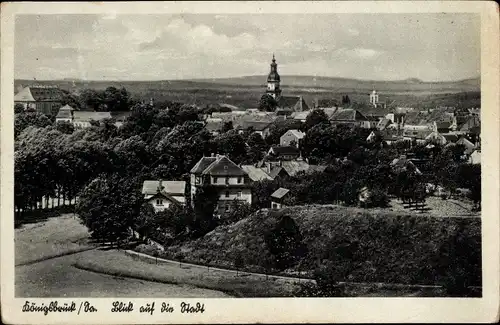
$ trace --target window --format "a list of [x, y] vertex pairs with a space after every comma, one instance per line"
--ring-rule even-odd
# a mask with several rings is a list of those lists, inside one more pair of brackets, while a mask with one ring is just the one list
[[225, 208], [225, 212], [229, 212], [230, 208], [229, 205], [226, 205]]
[[242, 197], [242, 191], [240, 191], [237, 193], [237, 197], [240, 198]]
[[213, 177], [213, 183], [216, 184], [218, 180], [218, 178], [217, 177]]
[[229, 177], [226, 177], [225, 182], [228, 186], [229, 183]]
[[163, 205], [163, 200], [161, 199], [157, 199], [156, 202], [157, 205]]
[[242, 183], [242, 177], [238, 177], [238, 178], [237, 182], [240, 183]]
[[200, 184], [200, 180], [201, 180], [199, 176], [196, 176], [195, 180], [195, 184]]
[[225, 193], [225, 197], [228, 198], [229, 196], [229, 191], [226, 191]]
[[272, 208], [275, 209], [277, 208], [277, 204], [273, 202], [272, 204]]

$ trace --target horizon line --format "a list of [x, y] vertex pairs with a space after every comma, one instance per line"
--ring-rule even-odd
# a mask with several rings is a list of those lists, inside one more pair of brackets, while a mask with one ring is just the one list
[[[222, 77], [188, 78], [166, 79], [87, 79], [67, 77], [63, 78], [44, 79], [20, 78], [14, 78], [14, 80], [39, 81], [74, 81], [97, 82], [149, 82], [172, 81], [196, 81], [201, 82], [222, 80], [229, 79], [235, 79], [255, 77], [261, 77], [265, 80], [266, 73], [261, 75], [257, 74], [255, 75], [246, 75]], [[306, 77], [326, 79], [337, 79], [352, 80], [364, 82], [400, 82], [414, 80], [423, 83], [447, 83], [460, 82], [475, 79], [481, 79], [481, 75], [466, 77], [458, 79], [438, 80], [424, 80], [414, 77], [410, 77], [402, 79], [386, 79], [388, 80], [381, 79], [377, 80], [373, 79], [365, 79], [353, 77], [325, 76], [320, 75], [290, 74], [283, 77]]]

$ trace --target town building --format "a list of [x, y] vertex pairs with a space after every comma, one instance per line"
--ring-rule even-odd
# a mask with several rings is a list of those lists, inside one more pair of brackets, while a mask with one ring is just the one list
[[416, 142], [417, 144], [421, 144], [426, 142], [426, 138], [433, 132], [432, 126], [426, 125], [405, 125], [403, 129], [403, 140], [411, 142]]
[[61, 107], [58, 112], [56, 116], [56, 123], [59, 122], [64, 122], [73, 123], [73, 116], [74, 108], [68, 105], [64, 105], [66, 106]]
[[296, 121], [305, 122], [307, 118], [308, 114], [309, 116], [310, 111], [301, 111], [299, 112], [293, 112], [290, 116], [290, 118], [296, 120]]
[[197, 191], [203, 187], [210, 187], [216, 189], [219, 197], [216, 212], [219, 216], [230, 211], [231, 203], [235, 200], [250, 204], [252, 203], [251, 182], [247, 172], [224, 155], [217, 155], [207, 157], [202, 157], [194, 167], [190, 170], [191, 201], [194, 205], [194, 198]]
[[277, 102], [277, 114], [286, 115], [290, 115], [294, 112], [299, 112], [308, 111], [309, 107], [308, 105], [302, 96], [281, 96]]
[[206, 123], [204, 128], [210, 133], [214, 136], [216, 136], [220, 134], [222, 130], [224, 122], [223, 121], [221, 118], [207, 118], [205, 121]]
[[443, 134], [436, 131], [434, 131], [428, 135], [425, 139], [428, 142], [433, 144], [444, 145], [452, 143], [456, 143], [458, 140], [458, 136], [455, 134], [451, 134], [447, 133]]
[[235, 121], [233, 125], [234, 129], [236, 130], [241, 134], [242, 134], [246, 131], [251, 130], [256, 133], [260, 135], [265, 139], [270, 133], [269, 129], [271, 122], [267, 121], [249, 120], [238, 120], [240, 121]]
[[286, 207], [285, 203], [284, 202], [290, 195], [290, 190], [289, 190], [285, 188], [279, 188], [279, 189], [272, 193], [271, 196], [271, 208], [274, 209], [280, 209]]
[[301, 132], [302, 131], [295, 129], [291, 129], [293, 130], [289, 130], [284, 134], [280, 137], [280, 145], [283, 146], [295, 146], [299, 148], [300, 143], [305, 136], [305, 133]]
[[272, 146], [269, 150], [267, 154], [268, 159], [281, 160], [292, 160], [296, 159], [300, 156], [300, 152], [298, 148], [294, 146]]
[[77, 128], [87, 128], [91, 126], [92, 125], [91, 121], [99, 122], [107, 119], [111, 119], [112, 117], [111, 112], [105, 112], [83, 111], [76, 111], [76, 109], [73, 113], [73, 120], [72, 122], [76, 129]]
[[462, 137], [455, 143], [458, 145], [463, 145], [465, 148], [464, 154], [469, 155], [473, 153], [476, 148], [476, 145], [475, 145], [470, 141], [464, 137]]
[[481, 153], [480, 149], [477, 149], [473, 151], [469, 158], [468, 162], [471, 164], [481, 164]]
[[315, 99], [313, 103], [314, 108], [325, 108], [338, 107], [338, 103], [337, 99], [331, 98], [324, 98], [322, 99]]
[[58, 109], [62, 106], [62, 102], [66, 92], [60, 89], [56, 86], [35, 85], [31, 86], [25, 87], [14, 96], [14, 103], [22, 104], [26, 110], [32, 110], [48, 115], [54, 116], [58, 113]]
[[248, 175], [251, 181], [256, 182], [257, 182], [265, 180], [272, 180], [272, 178], [263, 168], [252, 165], [242, 165], [241, 167]]
[[339, 109], [334, 113], [330, 119], [331, 124], [348, 124], [354, 126], [362, 127], [366, 127], [365, 122], [369, 120], [360, 112], [354, 109]]
[[271, 96], [277, 101], [278, 101], [281, 96], [280, 79], [280, 75], [278, 74], [277, 65], [274, 54], [273, 55], [272, 62], [270, 65], [270, 72], [268, 75], [267, 82], [267, 86], [266, 93]]
[[375, 107], [377, 107], [379, 103], [379, 95], [376, 90], [374, 90], [370, 93], [369, 98], [370, 96], [370, 103]]
[[144, 196], [145, 201], [151, 204], [156, 212], [164, 211], [174, 205], [181, 206], [185, 206], [185, 195], [186, 181], [165, 181], [161, 180], [147, 180], [143, 182], [142, 193]]

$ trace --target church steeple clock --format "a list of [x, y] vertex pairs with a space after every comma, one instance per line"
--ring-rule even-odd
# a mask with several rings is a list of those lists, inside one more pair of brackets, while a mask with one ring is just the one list
[[280, 82], [280, 77], [277, 70], [277, 65], [274, 54], [273, 55], [272, 62], [270, 65], [271, 69], [267, 79], [267, 88], [266, 93], [270, 95], [276, 100], [278, 100], [281, 95]]

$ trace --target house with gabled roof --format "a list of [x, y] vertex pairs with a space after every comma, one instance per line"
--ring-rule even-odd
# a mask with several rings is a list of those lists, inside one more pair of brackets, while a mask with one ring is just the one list
[[462, 137], [455, 143], [458, 145], [463, 145], [465, 148], [464, 154], [469, 155], [473, 153], [476, 148], [476, 147], [474, 144], [464, 137]]
[[209, 157], [202, 157], [194, 167], [190, 170], [191, 198], [191, 202], [194, 203], [194, 197], [197, 191], [204, 187], [211, 187], [217, 191], [219, 198], [217, 208], [217, 214], [221, 215], [230, 211], [231, 207], [231, 203], [235, 200], [252, 204], [251, 182], [248, 173], [226, 156], [217, 154]]
[[14, 96], [14, 103], [22, 104], [26, 110], [32, 110], [43, 113], [43, 114], [55, 116], [62, 105], [63, 98], [68, 93], [56, 86], [38, 85], [25, 87]]
[[474, 150], [470, 156], [468, 160], [468, 163], [472, 164], [476, 164], [480, 165], [481, 163], [481, 151], [478, 147], [478, 149]]
[[280, 137], [280, 145], [283, 146], [295, 146], [298, 148], [300, 143], [305, 136], [305, 133], [299, 130], [295, 129], [290, 129], [292, 130], [289, 130], [284, 134]]
[[145, 201], [152, 205], [156, 213], [157, 212], [164, 211], [173, 205], [182, 206], [185, 204], [185, 193], [186, 181], [165, 181], [161, 180], [147, 180], [143, 182], [142, 193], [144, 196]]
[[267, 154], [268, 159], [283, 160], [292, 160], [296, 159], [300, 156], [300, 152], [298, 148], [294, 146], [272, 146], [269, 150]]
[[349, 124], [354, 126], [358, 126], [362, 127], [368, 119], [359, 111], [354, 109], [339, 109], [331, 116], [330, 121], [333, 124]]
[[241, 167], [248, 175], [251, 181], [257, 182], [265, 180], [272, 180], [272, 177], [262, 168], [252, 165], [242, 165]]
[[66, 106], [61, 107], [58, 112], [56, 116], [56, 122], [65, 122], [72, 123], [73, 121], [73, 114], [74, 108], [68, 105], [64, 105]]
[[250, 129], [262, 136], [264, 138], [266, 138], [269, 134], [269, 128], [271, 124], [271, 122], [270, 121], [248, 120], [242, 120], [238, 121], [235, 121], [233, 125], [234, 129], [235, 129], [241, 134]]
[[292, 112], [298, 112], [305, 111], [309, 110], [309, 107], [302, 96], [280, 96], [277, 102], [277, 105], [279, 109], [284, 110], [288, 110]]

